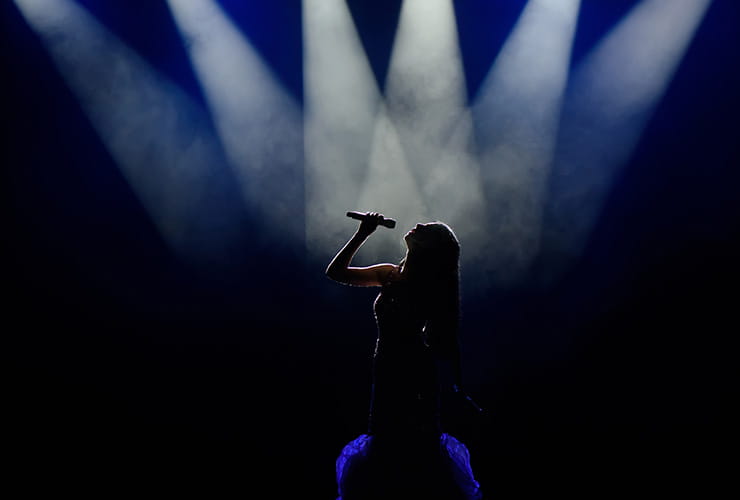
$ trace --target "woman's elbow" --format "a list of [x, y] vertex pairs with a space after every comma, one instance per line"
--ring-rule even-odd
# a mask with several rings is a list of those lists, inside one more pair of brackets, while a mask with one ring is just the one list
[[328, 278], [333, 280], [334, 281], [341, 282], [341, 271], [329, 265], [325, 270], [325, 274]]

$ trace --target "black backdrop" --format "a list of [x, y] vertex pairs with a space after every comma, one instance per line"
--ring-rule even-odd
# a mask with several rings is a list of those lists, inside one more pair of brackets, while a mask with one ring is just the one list
[[[103, 497], [119, 491], [187, 493], [197, 489], [214, 498], [230, 488], [245, 494], [264, 484], [280, 497], [330, 498], [334, 491], [333, 461], [344, 443], [364, 430], [374, 326], [370, 307], [375, 291], [343, 289], [323, 278], [324, 263], [311, 262], [302, 250], [282, 240], [278, 231], [243, 213], [244, 239], [223, 258], [228, 264], [212, 272], [194, 269], [171, 254], [43, 48], [12, 2], [3, 2], [4, 235], [4, 404], [12, 474], [28, 487], [87, 492]], [[555, 492], [600, 498], [611, 492], [708, 490], [720, 485], [731, 469], [722, 452], [733, 452], [737, 322], [738, 180], [738, 7], [733, 0], [715, 1], [631, 160], [617, 178], [584, 254], [563, 278], [548, 287], [493, 288], [463, 297], [464, 352], [469, 391], [488, 412], [480, 419], [464, 415], [455, 432], [469, 444], [478, 478], [493, 497], [516, 498]], [[205, 101], [163, 2], [80, 2], [149, 61], [177, 81], [195, 100]], [[263, 4], [222, 3], [299, 101], [302, 93], [300, 1]], [[525, 2], [456, 2], [469, 93], [475, 94], [498, 46], [476, 44], [485, 35], [502, 43]], [[349, 3], [378, 82], [383, 82], [398, 14], [398, 2], [355, 2]], [[634, 2], [583, 2], [574, 51], [576, 63]]]

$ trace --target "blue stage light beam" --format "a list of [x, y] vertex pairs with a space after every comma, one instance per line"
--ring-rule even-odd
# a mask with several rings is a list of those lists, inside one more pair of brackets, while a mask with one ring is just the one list
[[302, 215], [304, 207], [303, 158], [303, 129], [300, 105], [280, 83], [274, 73], [214, 0], [168, 0], [169, 7], [188, 49], [189, 55], [202, 86], [221, 141], [240, 185], [244, 200], [253, 214], [272, 224], [283, 237], [303, 246], [304, 222]]
[[[421, 197], [417, 207], [404, 207], [403, 216], [408, 217], [409, 224], [419, 220], [443, 220], [454, 228], [466, 251], [462, 258], [471, 259], [485, 234], [480, 222], [485, 217], [486, 209], [481, 186], [470, 110], [467, 101], [466, 83], [458, 40], [455, 12], [450, 0], [406, 0], [403, 4], [385, 86], [389, 126], [395, 127], [401, 151], [405, 157], [409, 176], [408, 182]], [[398, 198], [404, 197], [404, 186], [397, 186]], [[388, 176], [395, 180], [392, 172], [386, 172]]]
[[217, 138], [209, 126], [205, 112], [174, 84], [166, 79], [85, 10], [71, 0], [15, 0], [21, 13], [43, 42], [59, 72], [77, 99], [99, 137], [165, 240], [176, 253], [194, 262], [215, 261], [237, 233], [237, 219], [222, 211], [218, 200], [227, 195], [218, 191], [225, 181], [218, 174], [218, 163], [224, 166]]
[[599, 215], [615, 174], [630, 158], [650, 117], [670, 83], [712, 0], [644, 0], [633, 9], [588, 55], [575, 71], [567, 93], [556, 161], [553, 169], [546, 215], [547, 224], [543, 235], [550, 250], [561, 258], [552, 264], [551, 277], [555, 278], [575, 258], [579, 256]]
[[489, 240], [483, 249], [487, 257], [486, 270], [499, 285], [515, 284], [525, 276], [539, 249], [547, 181], [554, 153], [564, 92], [566, 85], [580, 0], [530, 0], [494, 62], [473, 104], [474, 117], [480, 148], [482, 176], [488, 203], [488, 224]]

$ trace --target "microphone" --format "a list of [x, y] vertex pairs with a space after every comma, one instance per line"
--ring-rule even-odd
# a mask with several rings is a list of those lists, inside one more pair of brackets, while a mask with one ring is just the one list
[[[350, 211], [346, 213], [346, 216], [358, 220], [364, 220], [367, 218], [367, 214], [359, 212]], [[378, 222], [378, 224], [388, 228], [395, 228], [396, 222], [394, 219], [384, 218]]]

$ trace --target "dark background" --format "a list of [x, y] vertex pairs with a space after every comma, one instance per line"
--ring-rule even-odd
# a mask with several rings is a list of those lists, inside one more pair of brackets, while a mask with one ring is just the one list
[[[335, 458], [344, 444], [364, 430], [369, 389], [369, 363], [375, 335], [371, 306], [376, 290], [342, 288], [323, 277], [324, 262], [315, 262], [249, 213], [243, 213], [245, 237], [218, 271], [208, 272], [180, 260], [171, 253], [37, 39], [12, 2], [2, 2], [4, 239], [4, 410], [12, 475], [29, 488], [88, 493], [103, 498], [114, 492], [180, 494], [200, 491], [215, 499], [228, 489], [245, 494], [264, 484], [278, 498], [333, 498]], [[468, 391], [487, 411], [483, 418], [459, 414], [451, 430], [468, 444], [477, 476], [491, 497], [520, 498], [553, 493], [599, 498], [615, 493], [691, 491], [705, 496], [728, 480], [731, 464], [723, 455], [736, 453], [735, 391], [738, 279], [738, 159], [740, 6], [732, 0], [715, 0], [630, 161], [619, 172], [586, 249], [564, 276], [548, 286], [493, 287], [463, 295], [463, 343]], [[164, 2], [101, 2], [79, 1], [141, 55], [205, 106], [200, 87]], [[220, 2], [296, 98], [302, 102], [301, 6], [298, 1]], [[456, 8], [469, 94], [474, 96], [525, 1], [459, 1]], [[353, 1], [351, 10], [378, 82], [384, 82], [399, 10], [399, 2]], [[583, 1], [575, 40], [573, 66], [635, 3]], [[546, 266], [547, 247], [539, 259]]]

